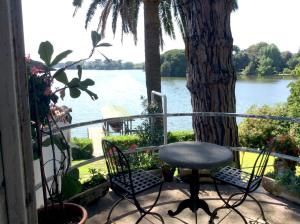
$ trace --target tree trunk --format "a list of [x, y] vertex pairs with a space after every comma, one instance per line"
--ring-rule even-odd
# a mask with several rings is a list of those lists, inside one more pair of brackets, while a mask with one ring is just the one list
[[148, 103], [150, 103], [151, 97], [151, 91], [153, 90], [161, 92], [161, 86], [160, 63], [160, 48], [159, 50], [160, 42], [160, 24], [158, 8], [159, 4], [159, 0], [144, 0], [144, 26], [145, 32], [144, 30], [145, 42], [145, 65], [146, 81], [147, 93]]
[[[186, 24], [186, 39], [185, 39], [188, 70], [187, 79], [187, 88], [190, 90], [192, 107], [194, 112], [226, 112], [235, 113], [236, 109], [235, 89], [236, 77], [232, 63], [232, 53], [233, 41], [230, 26], [230, 16], [232, 9], [232, 0], [209, 0], [193, 1], [183, 0], [183, 12]], [[195, 131], [197, 140], [230, 146], [236, 146], [238, 142], [238, 131], [235, 117], [209, 117], [193, 116], [193, 127]]]

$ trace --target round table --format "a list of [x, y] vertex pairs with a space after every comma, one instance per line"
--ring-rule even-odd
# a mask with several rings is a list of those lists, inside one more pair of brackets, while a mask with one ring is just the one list
[[196, 215], [197, 208], [202, 208], [208, 215], [212, 214], [209, 209], [208, 204], [203, 200], [198, 198], [199, 188], [199, 176], [198, 169], [203, 169], [212, 168], [223, 165], [227, 164], [233, 160], [233, 153], [226, 147], [210, 143], [202, 142], [178, 142], [161, 146], [159, 151], [159, 155], [160, 159], [169, 164], [176, 167], [183, 168], [187, 168], [192, 169], [192, 173], [190, 181], [190, 198], [183, 201], [179, 203], [177, 210], [174, 212], [170, 210], [168, 212], [169, 216], [174, 216], [180, 213], [184, 208], [190, 208]]

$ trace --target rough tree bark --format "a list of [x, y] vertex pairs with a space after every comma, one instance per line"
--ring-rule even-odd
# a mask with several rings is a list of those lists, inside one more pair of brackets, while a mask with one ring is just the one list
[[144, 26], [145, 32], [144, 30], [145, 42], [145, 65], [146, 81], [147, 93], [148, 103], [150, 103], [151, 95], [151, 91], [153, 90], [161, 92], [161, 86], [160, 63], [160, 48], [159, 50], [160, 42], [160, 24], [158, 8], [160, 0], [144, 0]]
[[[185, 39], [188, 69], [187, 78], [187, 88], [190, 90], [192, 107], [194, 112], [226, 112], [235, 113], [236, 109], [235, 89], [236, 77], [232, 63], [232, 54], [233, 40], [230, 27], [230, 17], [233, 1], [231, 0], [204, 0], [198, 1], [182, 0], [183, 12], [186, 24], [186, 41]], [[195, 131], [197, 140], [231, 146], [236, 146], [238, 142], [238, 131], [235, 117], [207, 117], [193, 116], [193, 127]]]

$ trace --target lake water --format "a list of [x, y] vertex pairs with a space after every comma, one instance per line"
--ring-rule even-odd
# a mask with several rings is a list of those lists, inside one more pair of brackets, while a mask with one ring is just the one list
[[[146, 96], [145, 77], [144, 71], [140, 70], [114, 70], [110, 71], [98, 70], [83, 70], [83, 79], [90, 78], [95, 81], [95, 85], [90, 89], [97, 94], [100, 99], [93, 101], [86, 93], [82, 93], [79, 99], [73, 99], [69, 97], [67, 92], [65, 100], [59, 103], [64, 104], [73, 109], [72, 110], [73, 123], [99, 119], [102, 119], [101, 108], [108, 105], [117, 105], [124, 108], [132, 115], [142, 114], [143, 109], [141, 102], [141, 96]], [[236, 87], [237, 113], [244, 113], [252, 104], [261, 105], [267, 104], [270, 105], [286, 101], [289, 94], [288, 84], [293, 80], [277, 79], [249, 79], [245, 80], [237, 80]], [[162, 78], [162, 93], [167, 95], [167, 106], [169, 113], [192, 112], [190, 95], [186, 87], [186, 82], [185, 78]], [[187, 117], [177, 117], [175, 118], [168, 118], [168, 130], [183, 130], [192, 129], [191, 118]], [[87, 137], [87, 127], [77, 128], [72, 130], [72, 136]], [[78, 75], [74, 69], [67, 72], [69, 79]]]

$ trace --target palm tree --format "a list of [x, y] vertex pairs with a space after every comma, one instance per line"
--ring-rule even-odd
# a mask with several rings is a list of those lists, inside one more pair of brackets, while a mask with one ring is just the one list
[[[159, 87], [151, 88], [153, 87], [148, 85], [158, 85], [157, 78], [161, 76], [156, 74], [157, 71], [150, 73], [147, 70], [154, 67], [159, 68], [157, 65], [154, 66], [149, 63], [158, 64], [159, 52], [157, 43], [161, 42], [161, 26], [157, 18], [162, 22], [167, 32], [172, 38], [174, 34], [170, 8], [173, 7], [175, 16], [185, 41], [188, 70], [187, 81], [187, 87], [190, 91], [193, 110], [195, 112], [230, 112], [234, 113], [236, 109], [235, 89], [236, 77], [232, 63], [232, 55], [233, 41], [230, 26], [230, 15], [232, 11], [237, 8], [237, 0], [201, 0], [197, 1], [185, 0], [144, 0], [145, 30], [145, 36], [150, 35], [145, 40], [146, 44], [152, 43], [154, 44], [145, 46], [145, 51], [156, 51], [156, 53], [152, 53], [146, 56], [146, 80], [155, 80], [147, 82], [148, 100], [151, 89], [160, 90], [160, 80]], [[87, 16], [87, 25], [93, 15], [98, 5], [103, 8], [100, 19], [99, 28], [104, 31], [108, 14], [112, 9], [113, 19], [113, 30], [115, 33], [117, 16], [120, 13], [122, 21], [122, 32], [127, 33], [132, 32], [136, 41], [138, 10], [142, 0], [114, 0], [94, 0], [90, 7]], [[217, 117], [207, 117], [193, 116], [193, 127], [195, 131], [197, 140], [215, 143], [222, 145], [227, 145], [236, 146], [238, 143], [238, 132], [235, 118]], [[159, 36], [150, 37], [154, 32]], [[74, 2], [80, 2], [83, 0], [74, 0]]]
[[[181, 11], [184, 18], [186, 54], [188, 68], [187, 87], [191, 93], [193, 112], [225, 112], [236, 113], [236, 107], [235, 90], [236, 76], [232, 62], [232, 56], [233, 40], [230, 27], [230, 14], [237, 6], [236, 0], [203, 0], [199, 1], [181, 0]], [[193, 116], [193, 127], [196, 133], [196, 139], [202, 141], [216, 143], [222, 145], [227, 145], [236, 146], [238, 142], [238, 131], [235, 117], [207, 117]]]
[[[151, 91], [153, 90], [161, 92], [160, 58], [160, 51], [159, 46], [163, 47], [162, 26], [167, 34], [172, 38], [175, 38], [174, 25], [173, 27], [171, 8], [173, 8], [175, 17], [180, 27], [182, 26], [175, 0], [92, 0], [87, 13], [85, 26], [87, 27], [94, 15], [98, 7], [102, 10], [99, 20], [98, 28], [104, 36], [107, 23], [107, 19], [110, 13], [112, 13], [112, 27], [113, 33], [115, 33], [117, 24], [118, 16], [120, 16], [121, 20], [122, 38], [124, 33], [132, 33], [135, 44], [137, 41], [137, 25], [139, 10], [141, 3], [144, 3], [144, 22], [145, 30], [144, 34], [145, 38], [145, 64], [146, 82], [148, 102], [150, 102]], [[82, 4], [83, 0], [74, 0], [72, 4], [76, 7], [75, 12]]]

